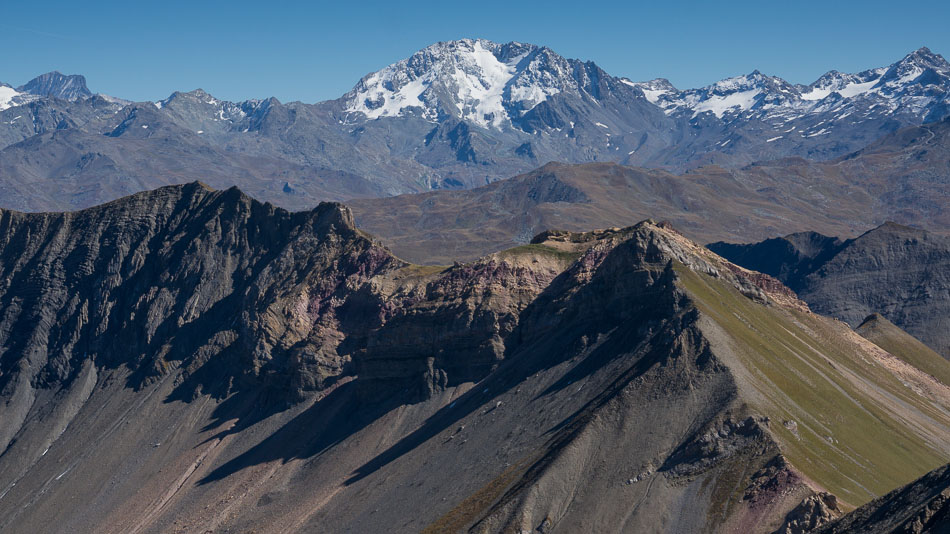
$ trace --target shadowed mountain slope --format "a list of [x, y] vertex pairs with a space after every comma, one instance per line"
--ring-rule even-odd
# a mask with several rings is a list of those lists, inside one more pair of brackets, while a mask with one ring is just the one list
[[70, 215], [0, 212], [0, 346], [0, 386], [5, 434], [0, 460], [0, 530], [60, 532], [395, 531], [693, 532], [768, 531], [824, 522], [950, 460], [950, 387], [854, 333], [846, 325], [814, 314], [777, 280], [727, 262], [664, 225], [646, 221], [631, 227], [584, 233], [546, 232], [528, 244], [447, 268], [406, 264], [354, 227], [347, 208], [326, 203], [309, 212], [290, 213], [250, 199], [234, 189], [216, 192], [194, 183], [136, 195]]

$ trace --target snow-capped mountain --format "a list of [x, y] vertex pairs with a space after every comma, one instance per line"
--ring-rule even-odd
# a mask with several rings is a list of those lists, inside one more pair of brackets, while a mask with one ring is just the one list
[[829, 71], [812, 84], [798, 87], [802, 99], [809, 101], [821, 101], [833, 93], [837, 93], [844, 98], [850, 98], [865, 93], [873, 87], [883, 73], [887, 71], [887, 67], [883, 67], [854, 74], [842, 73], [835, 70]]
[[908, 114], [927, 121], [934, 109], [944, 110], [950, 98], [950, 62], [926, 48], [920, 48], [893, 65], [852, 74], [830, 71], [811, 84], [795, 86], [782, 79], [755, 71], [747, 75], [728, 78], [705, 87], [680, 91], [664, 80], [626, 83], [644, 90], [650, 100], [663, 109], [665, 114], [692, 119], [707, 112], [727, 122], [742, 118], [779, 119], [785, 122], [832, 113], [840, 120], [858, 112], [853, 120], [892, 114]]
[[662, 108], [667, 115], [688, 113], [694, 116], [707, 112], [721, 118], [756, 109], [769, 109], [789, 103], [798, 95], [795, 87], [780, 78], [765, 75], [756, 70], [747, 75], [728, 78], [702, 88], [679, 91], [665, 79], [654, 80], [647, 82], [632, 82], [625, 80], [628, 85], [642, 89], [651, 102]]
[[[824, 160], [855, 150], [900, 126], [938, 120], [949, 113], [950, 70], [945, 59], [923, 47], [893, 65], [852, 74], [831, 71], [809, 85], [799, 85], [756, 71], [695, 89], [679, 90], [664, 78], [642, 83], [610, 76], [592, 64], [564, 58], [546, 48], [520, 43], [501, 44], [483, 40], [463, 40], [434, 44], [406, 59], [367, 76], [342, 98], [342, 124], [373, 129], [378, 121], [415, 118], [435, 124], [465, 123], [470, 128], [441, 138], [464, 152], [455, 152], [457, 158], [472, 163], [479, 159], [467, 149], [478, 141], [458, 141], [458, 137], [477, 137], [482, 130], [536, 135], [513, 154], [573, 161], [611, 160], [634, 165], [659, 166], [680, 170], [707, 163], [733, 166], [790, 155]], [[669, 120], [653, 117], [645, 104], [651, 104]], [[558, 138], [566, 132], [569, 142]]]
[[539, 104], [558, 94], [565, 93], [581, 98], [598, 99], [600, 71], [591, 64], [565, 58], [544, 47], [514, 42], [502, 44], [480, 39], [464, 39], [431, 45], [408, 58], [366, 76], [343, 98], [346, 113], [355, 115], [346, 121], [417, 115], [433, 122], [450, 118], [462, 120], [483, 128], [500, 129], [515, 122]]

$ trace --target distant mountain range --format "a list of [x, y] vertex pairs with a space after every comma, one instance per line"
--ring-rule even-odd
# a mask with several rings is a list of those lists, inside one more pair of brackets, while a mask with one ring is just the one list
[[[290, 208], [307, 208], [322, 200], [474, 187], [526, 172], [552, 160], [569, 163], [610, 162], [679, 172], [711, 163], [734, 169], [758, 161], [794, 156], [813, 161], [845, 156], [903, 127], [937, 121], [950, 114], [950, 63], [923, 47], [891, 65], [850, 75], [832, 71], [809, 86], [797, 85], [756, 71], [699, 89], [678, 90], [665, 80], [637, 82], [608, 74], [594, 63], [564, 58], [544, 46], [465, 39], [434, 44], [399, 62], [366, 76], [340, 99], [312, 104], [271, 99], [225, 102], [201, 90], [174, 93], [163, 101], [138, 103], [90, 92], [83, 77], [49, 73], [16, 88], [0, 85], [0, 157], [6, 168], [0, 184], [0, 205], [25, 210], [76, 209], [160, 185], [201, 179], [218, 188], [236, 184], [257, 197]], [[30, 142], [29, 157], [17, 147]]]
[[[699, 89], [677, 90], [665, 79], [630, 84], [642, 89], [649, 100], [663, 108], [668, 115], [689, 115], [692, 119], [708, 113], [726, 121], [759, 119], [795, 126], [787, 137], [813, 137], [832, 134], [832, 130], [844, 119], [856, 116], [848, 122], [865, 122], [873, 116], [898, 115], [913, 116], [924, 122], [938, 120], [947, 114], [947, 82], [950, 75], [950, 65], [945, 59], [926, 48], [920, 48], [893, 65], [853, 74], [830, 71], [810, 85], [794, 85], [780, 78], [763, 74], [757, 70], [747, 75], [729, 78]], [[822, 129], [802, 127], [796, 122], [810, 116], [834, 117], [834, 123]]]

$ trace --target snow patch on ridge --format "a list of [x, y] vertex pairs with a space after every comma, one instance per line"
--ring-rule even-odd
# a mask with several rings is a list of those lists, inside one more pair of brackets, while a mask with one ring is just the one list
[[879, 77], [866, 82], [850, 82], [843, 86], [839, 87], [832, 85], [824, 87], [813, 87], [810, 91], [801, 93], [801, 99], [808, 101], [818, 101], [827, 97], [833, 93], [837, 93], [844, 98], [851, 98], [869, 92], [879, 82]]
[[14, 101], [15, 98], [24, 94], [8, 86], [0, 85], [0, 111], [4, 110], [17, 105]]
[[755, 104], [756, 98], [763, 91], [756, 89], [722, 95], [716, 95], [698, 103], [693, 106], [694, 115], [705, 112], [711, 112], [720, 118], [728, 111], [737, 108], [742, 111], [749, 109]]

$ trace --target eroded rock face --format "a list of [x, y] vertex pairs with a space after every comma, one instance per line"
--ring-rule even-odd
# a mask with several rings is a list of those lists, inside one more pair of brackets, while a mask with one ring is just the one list
[[790, 489], [801, 484], [802, 478], [800, 474], [796, 472], [783, 456], [778, 455], [750, 477], [750, 483], [743, 494], [743, 499], [749, 501], [754, 505], [758, 504], [769, 505], [778, 497], [785, 493]]
[[371, 277], [403, 264], [355, 231], [347, 208], [325, 203], [311, 211], [293, 214], [252, 200], [235, 189], [214, 192], [197, 183], [160, 189], [80, 212], [59, 214], [0, 213], [0, 307], [4, 311], [0, 324], [0, 390], [6, 398], [22, 399], [4, 408], [8, 415], [22, 414], [37, 390], [71, 383], [88, 360], [101, 368], [128, 367], [132, 372], [128, 385], [137, 389], [170, 372], [180, 372], [178, 395], [185, 400], [203, 392], [222, 397], [243, 389], [273, 389], [288, 402], [345, 372], [349, 356], [335, 351], [344, 325], [338, 311], [343, 303], [358, 300], [362, 295], [350, 293]]
[[404, 389], [411, 389], [418, 399], [424, 399], [446, 387], [481, 380], [504, 359], [506, 340], [518, 323], [519, 315], [551, 282], [559, 273], [553, 268], [534, 268], [501, 258], [493, 257], [470, 264], [454, 266], [439, 274], [437, 278], [414, 287], [400, 287], [385, 303], [385, 322], [368, 336], [365, 348], [359, 350], [357, 369], [364, 398], [370, 400]]
[[[358, 232], [346, 207], [326, 203], [309, 212], [291, 213], [250, 199], [234, 188], [216, 192], [196, 183], [160, 189], [80, 212], [61, 214], [28, 214], [6, 211], [0, 215], [5, 286], [0, 292], [5, 314], [0, 329], [4, 359], [2, 386], [8, 394], [16, 387], [46, 387], [72, 380], [86, 359], [105, 367], [125, 366], [134, 371], [131, 386], [138, 387], [179, 369], [183, 399], [204, 391], [223, 396], [242, 388], [264, 384], [294, 399], [327, 385], [341, 375], [359, 373], [366, 400], [409, 387], [421, 400], [444, 387], [481, 379], [522, 341], [506, 339], [525, 320], [518, 336], [538, 335], [564, 313], [594, 317], [605, 309], [622, 315], [630, 302], [648, 302], [651, 310], [673, 309], [669, 261], [672, 256], [708, 273], [716, 271], [703, 259], [645, 226], [577, 234], [550, 232], [538, 236], [535, 243], [569, 244], [544, 253], [554, 259], [521, 254], [498, 255], [419, 276], [398, 270], [406, 265]], [[737, 271], [730, 276], [743, 291], [765, 299], [755, 282]], [[579, 300], [575, 294], [582, 286], [589, 295]], [[629, 265], [644, 266], [635, 274], [626, 272]]]
[[787, 515], [783, 525], [774, 534], [804, 534], [812, 531], [836, 518], [840, 513], [836, 497], [826, 492], [819, 492], [807, 498]]

